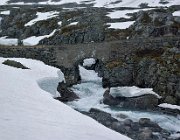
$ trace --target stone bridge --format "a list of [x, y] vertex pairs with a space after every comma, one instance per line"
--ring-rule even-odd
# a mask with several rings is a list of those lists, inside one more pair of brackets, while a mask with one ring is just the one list
[[179, 46], [180, 44], [180, 38], [176, 38], [168, 37], [166, 38], [146, 39], [140, 38], [138, 39], [124, 40], [109, 42], [96, 43], [80, 44], [72, 45], [50, 46], [0, 46], [0, 57], [19, 57], [30, 58], [40, 60], [46, 63], [47, 64], [59, 67], [62, 66], [66, 68], [69, 68], [73, 66], [73, 64], [79, 60], [86, 58], [93, 57], [101, 60], [106, 63], [107, 62], [124, 58], [124, 57], [133, 55], [139, 50], [150, 48], [154, 50], [157, 50], [165, 46]]

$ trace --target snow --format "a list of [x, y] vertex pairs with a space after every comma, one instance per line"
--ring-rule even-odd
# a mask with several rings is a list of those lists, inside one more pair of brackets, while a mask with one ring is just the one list
[[84, 59], [83, 62], [83, 66], [85, 66], [89, 67], [96, 63], [96, 60], [93, 58], [86, 58], [88, 59]]
[[18, 44], [18, 39], [12, 38], [7, 38], [7, 36], [3, 36], [5, 37], [0, 37], [0, 45], [5, 45], [10, 46], [14, 45], [17, 46]]
[[10, 11], [8, 10], [6, 11], [1, 11], [0, 14], [5, 15], [10, 15]]
[[180, 16], [180, 11], [175, 11], [173, 14], [173, 16]]
[[27, 46], [31, 46], [38, 45], [41, 40], [47, 38], [51, 37], [52, 36], [53, 36], [56, 31], [56, 28], [53, 32], [48, 35], [38, 36], [39, 37], [33, 36], [29, 37], [23, 40], [23, 45]]
[[37, 12], [36, 15], [37, 17], [34, 19], [25, 24], [25, 26], [31, 26], [37, 22], [39, 21], [46, 20], [51, 18], [56, 17], [58, 16], [59, 12], [55, 11], [51, 11], [49, 12], [43, 12], [43, 13], [41, 12]]
[[111, 23], [106, 23], [111, 25], [110, 26], [110, 27], [107, 28], [120, 29], [126, 29], [130, 27], [135, 21], [128, 21], [126, 22], [121, 22]]
[[114, 18], [128, 18], [130, 17], [126, 14], [131, 13], [136, 13], [134, 12], [144, 11], [151, 10], [154, 8], [148, 8], [144, 9], [140, 9], [126, 10], [116, 10], [112, 12], [109, 12], [109, 14], [107, 14], [107, 16], [113, 19]]
[[77, 22], [73, 22], [68, 25], [69, 26], [77, 25], [79, 23]]
[[156, 93], [154, 92], [152, 88], [139, 88], [135, 86], [131, 86], [133, 87], [114, 87], [110, 88], [110, 94], [114, 97], [136, 97], [148, 94], [152, 94], [158, 97], [159, 98], [161, 97]]
[[60, 27], [62, 25], [62, 21], [59, 21], [58, 24]]
[[[39, 2], [38, 4], [46, 4], [55, 5], [59, 5], [67, 3], [72, 3], [76, 2], [78, 4], [84, 3], [87, 4], [94, 3], [94, 7], [105, 7], [109, 8], [122, 7], [140, 7], [138, 6], [142, 3], [148, 3], [148, 6], [167, 6], [176, 5], [180, 5], [180, 1], [178, 0], [168, 0], [169, 3], [165, 4], [158, 3], [161, 1], [159, 0], [122, 0], [122, 2], [116, 3], [117, 4], [113, 3], [119, 0], [96, 0], [91, 2], [83, 0], [62, 0], [58, 2], [53, 2], [52, 0], [48, 0], [45, 2]], [[10, 3], [13, 4], [21, 5], [28, 4], [26, 5], [30, 4], [29, 5], [33, 4], [37, 4], [38, 3], [29, 3], [20, 2], [16, 3]], [[1, 0], [1, 1], [0, 5], [4, 5], [6, 4], [8, 0]]]
[[57, 140], [102, 140], [118, 140], [116, 139], [125, 140], [131, 140], [129, 138], [109, 129], [90, 118], [84, 115], [83, 115], [64, 104], [58, 101], [53, 99], [51, 94], [43, 90], [39, 87], [37, 82], [45, 78], [47, 79], [58, 78], [60, 82], [64, 79], [64, 75], [59, 69], [45, 65], [45, 64], [39, 61], [29, 59], [17, 58], [9, 58], [8, 59], [17, 61], [30, 68], [25, 70], [12, 67], [8, 66], [2, 64], [3, 61], [7, 60], [7, 58], [0, 58], [0, 87], [1, 91], [0, 98], [0, 113], [1, 111], [0, 120], [0, 140], [24, 140], [50, 140], [48, 139]]
[[175, 109], [180, 110], [180, 106], [176, 105], [174, 105], [166, 103], [163, 103], [157, 106], [164, 108]]

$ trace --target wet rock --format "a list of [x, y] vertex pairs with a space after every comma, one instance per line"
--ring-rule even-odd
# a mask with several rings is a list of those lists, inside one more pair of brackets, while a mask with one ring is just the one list
[[164, 101], [165, 102], [171, 104], [176, 104], [176, 99], [175, 98], [171, 96], [167, 96]]
[[103, 99], [103, 103], [111, 106], [117, 106], [122, 108], [131, 109], [140, 109], [144, 110], [147, 109], [151, 109], [155, 108], [158, 104], [158, 100], [159, 100], [155, 95], [149, 94], [144, 95], [136, 97], [114, 97], [108, 93], [111, 91], [107, 90], [106, 90], [103, 96], [104, 97]]
[[2, 64], [13, 67], [17, 68], [26, 69], [30, 69], [19, 62], [12, 60], [7, 60], [2, 63]]
[[[103, 87], [107, 87], [122, 86], [129, 86], [133, 84], [133, 66], [131, 65], [130, 65], [123, 67], [124, 66], [120, 66], [113, 68], [104, 69], [103, 82], [102, 80], [103, 84]], [[111, 63], [113, 63], [112, 61]]]
[[89, 116], [96, 120], [102, 124], [108, 127], [110, 127], [114, 122], [118, 122], [118, 120], [112, 117], [111, 114], [105, 112], [98, 109], [91, 108], [88, 114], [88, 116]]
[[59, 84], [57, 88], [58, 93], [59, 92], [61, 96], [59, 97], [54, 98], [58, 100], [64, 102], [72, 101], [76, 99], [79, 99], [79, 97], [72, 91], [67, 87], [66, 83], [62, 82], [60, 83]]
[[147, 128], [143, 128], [145, 129], [141, 130], [142, 132], [138, 135], [138, 139], [141, 140], [152, 140], [152, 137], [153, 135], [151, 130]]
[[127, 119], [124, 121], [124, 125], [129, 126], [131, 126], [133, 122], [131, 119]]
[[73, 85], [78, 83], [79, 82], [81, 78], [80, 77], [79, 71], [78, 64], [75, 64], [74, 66], [70, 68], [66, 68], [62, 66], [59, 67], [62, 71], [64, 74], [65, 79], [67, 87], [68, 86], [69, 87]]

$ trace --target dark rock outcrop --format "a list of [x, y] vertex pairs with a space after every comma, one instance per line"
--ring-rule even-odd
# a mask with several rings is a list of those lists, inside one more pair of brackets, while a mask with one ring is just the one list
[[12, 60], [7, 60], [2, 63], [2, 64], [13, 67], [17, 68], [26, 69], [30, 69], [19, 62]]
[[62, 82], [60, 83], [59, 84], [57, 88], [57, 90], [60, 94], [60, 97], [58, 97], [54, 98], [60, 101], [65, 102], [72, 101], [76, 99], [80, 99], [79, 98], [74, 92], [69, 89], [68, 88], [66, 84], [67, 83]]
[[91, 117], [107, 127], [127, 136], [135, 140], [160, 140], [164, 139], [169, 140], [171, 140], [167, 138], [169, 137], [170, 133], [169, 133], [163, 129], [156, 123], [147, 118], [142, 118], [138, 121], [140, 122], [135, 122], [130, 119], [126, 119], [123, 121], [119, 121], [111, 116], [111, 114], [105, 112], [97, 109], [92, 108], [89, 112], [80, 112]]
[[111, 95], [110, 95], [108, 90], [106, 91], [105, 92], [103, 96], [104, 97], [103, 99], [103, 103], [111, 106], [117, 106], [123, 108], [130, 109], [145, 110], [150, 109], [154, 109], [158, 104], [158, 100], [157, 96], [150, 94], [140, 96], [136, 97], [114, 97]]

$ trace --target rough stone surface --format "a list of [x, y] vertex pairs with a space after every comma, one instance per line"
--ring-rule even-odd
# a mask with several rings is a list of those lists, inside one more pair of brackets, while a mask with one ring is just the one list
[[107, 92], [106, 90], [103, 97], [103, 103], [111, 106], [117, 106], [122, 108], [133, 109], [143, 109], [141, 110], [151, 109], [155, 108], [158, 104], [158, 100], [160, 100], [154, 95], [149, 94], [136, 97], [128, 97], [130, 98], [124, 97], [118, 97], [114, 98], [111, 94], [110, 96], [108, 89]]
[[66, 84], [67, 83], [62, 82], [60, 83], [59, 84], [57, 88], [57, 90], [60, 94], [60, 97], [58, 97], [54, 98], [60, 101], [65, 102], [72, 101], [76, 99], [80, 99], [79, 98], [74, 92], [69, 89], [68, 88]]

